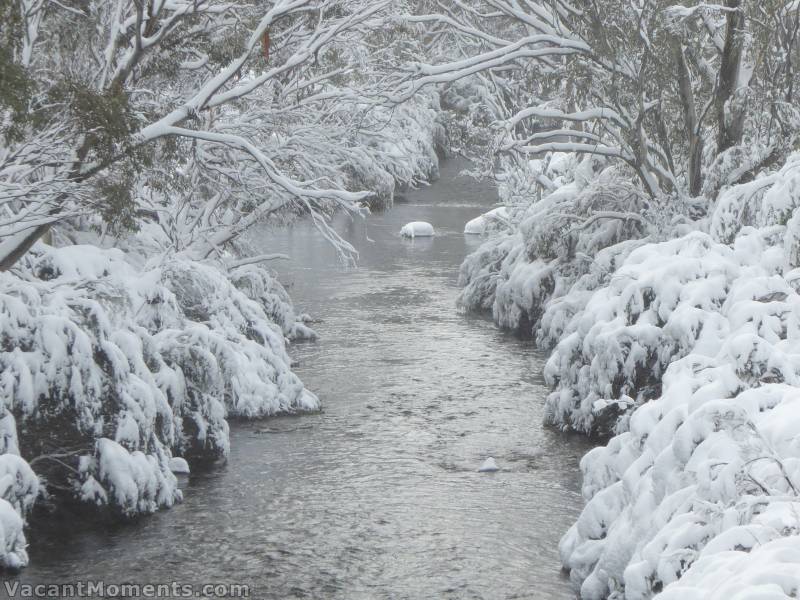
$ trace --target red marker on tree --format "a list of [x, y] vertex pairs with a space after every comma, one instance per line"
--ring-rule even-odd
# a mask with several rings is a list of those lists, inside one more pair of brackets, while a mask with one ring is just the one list
[[265, 61], [269, 61], [270, 49], [270, 38], [269, 31], [265, 30], [262, 37], [262, 51]]

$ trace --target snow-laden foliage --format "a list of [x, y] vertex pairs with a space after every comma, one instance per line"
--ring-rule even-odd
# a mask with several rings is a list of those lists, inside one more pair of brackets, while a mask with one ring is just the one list
[[[748, 183], [727, 188], [720, 195], [711, 219], [710, 232], [717, 240], [730, 243], [744, 226], [763, 227], [772, 224], [787, 224], [800, 200], [800, 154], [794, 152], [787, 160], [784, 166], [777, 172], [760, 177]], [[797, 248], [789, 248], [790, 258], [797, 260]]]
[[588, 433], [610, 434], [618, 425], [618, 420], [643, 402], [659, 396], [661, 378], [670, 363], [698, 347], [702, 350], [717, 343], [727, 330], [717, 315], [741, 269], [740, 262], [731, 248], [716, 243], [707, 235], [699, 232], [655, 245], [645, 245], [634, 250], [604, 286], [593, 292], [584, 305], [568, 322], [560, 333], [560, 339], [545, 367], [546, 381], [557, 390], [547, 398], [547, 421]]
[[23, 530], [24, 521], [23, 517], [29, 513], [39, 494], [40, 482], [27, 462], [19, 456], [16, 425], [13, 415], [4, 407], [0, 406], [0, 444], [0, 568], [18, 568], [26, 564], [28, 560], [26, 548], [26, 542]]
[[[800, 83], [797, 2], [697, 2], [604, 0], [573, 7], [566, 3], [497, 1], [458, 4], [443, 15], [420, 17], [438, 28], [435, 43], [458, 47], [463, 55], [417, 66], [423, 77], [406, 83], [405, 92], [479, 73], [498, 88], [490, 152], [512, 166], [502, 174], [520, 200], [512, 231], [489, 240], [462, 266], [462, 307], [491, 311], [498, 324], [534, 335], [541, 346], [555, 348], [544, 374], [554, 389], [547, 401], [547, 421], [566, 429], [617, 436], [583, 460], [587, 507], [562, 544], [563, 559], [585, 598], [647, 599], [662, 591], [667, 598], [780, 598], [797, 596], [797, 552], [799, 479], [798, 394], [800, 359], [797, 286], [800, 246], [797, 139], [800, 126], [795, 93]], [[557, 152], [591, 156], [609, 162], [582, 186], [531, 168], [528, 160]], [[614, 213], [624, 230], [587, 231], [603, 213]], [[579, 172], [582, 166], [573, 158], [567, 172]]]
[[[472, 308], [492, 310], [498, 324], [535, 333], [538, 344], [554, 348], [544, 370], [553, 391], [546, 401], [546, 421], [561, 428], [614, 437], [585, 456], [581, 463], [586, 508], [561, 543], [562, 560], [585, 599], [645, 600], [663, 591], [665, 597], [712, 598], [723, 578], [716, 573], [740, 573], [738, 596], [746, 599], [763, 590], [792, 597], [794, 558], [788, 556], [788, 567], [761, 568], [779, 549], [797, 543], [800, 525], [800, 273], [796, 259], [800, 226], [800, 188], [796, 185], [797, 159], [793, 154], [783, 167], [745, 183], [725, 188], [708, 219], [693, 223], [652, 206], [636, 207], [646, 227], [595, 246], [584, 256], [563, 251], [571, 244], [564, 230], [554, 232], [560, 198], [587, 197], [603, 177], [603, 170], [576, 194], [568, 178], [557, 182], [556, 189], [516, 213], [518, 227], [489, 239], [462, 267], [463, 302]], [[595, 210], [611, 205], [607, 196]], [[577, 213], [573, 203], [562, 212]], [[591, 222], [591, 211], [579, 217]], [[591, 246], [577, 237], [576, 245]]]
[[[797, 537], [770, 543], [800, 533], [800, 293], [800, 275], [790, 259], [794, 230], [784, 225], [786, 214], [771, 207], [799, 205], [791, 163], [762, 185], [774, 199], [751, 213], [763, 227], [740, 227], [730, 245], [698, 231], [663, 243], [644, 245], [631, 253], [606, 286], [595, 291], [569, 323], [547, 366], [547, 376], [560, 388], [547, 400], [550, 421], [588, 431], [618, 432], [605, 446], [598, 447], [583, 458], [585, 510], [561, 542], [562, 559], [585, 598], [647, 599], [663, 589], [668, 599], [684, 591], [692, 598], [721, 597], [721, 573], [741, 573], [739, 595], [744, 598], [761, 591], [783, 597], [781, 589], [796, 590], [779, 568], [761, 569], [773, 549], [797, 543]], [[743, 195], [744, 189], [727, 190], [710, 223], [722, 223], [731, 206], [724, 198]]]
[[642, 215], [648, 204], [634, 187], [624, 183], [615, 167], [609, 167], [603, 159], [590, 157], [580, 161], [573, 155], [556, 154], [547, 162], [533, 161], [527, 166], [529, 179], [546, 179], [555, 190], [527, 206], [512, 203], [522, 195], [518, 188], [525, 185], [525, 177], [507, 178], [500, 197], [509, 203], [509, 219], [515, 226], [509, 231], [491, 238], [465, 260], [461, 268], [460, 280], [464, 288], [459, 298], [460, 305], [469, 310], [491, 309], [495, 320], [503, 327], [518, 330], [526, 335], [534, 335], [549, 301], [564, 295], [579, 278], [597, 270], [595, 259], [606, 249], [630, 239], [639, 239], [645, 235], [651, 226]]
[[445, 124], [446, 120], [439, 101], [439, 94], [434, 92], [420, 95], [397, 107], [379, 107], [370, 114], [370, 122], [382, 124], [373, 131], [364, 131], [359, 135], [357, 151], [348, 162], [345, 172], [352, 175], [352, 181], [345, 181], [344, 185], [350, 189], [365, 189], [373, 192], [369, 199], [371, 204], [381, 206], [391, 205], [395, 190], [399, 187], [407, 187], [437, 179], [439, 175], [439, 156], [448, 153], [449, 142]]
[[26, 563], [21, 524], [39, 494], [41, 481], [49, 492], [67, 492], [84, 501], [106, 506], [127, 516], [150, 512], [182, 499], [176, 480], [169, 468], [170, 457], [177, 454], [193, 460], [212, 460], [228, 455], [228, 419], [316, 409], [320, 403], [291, 370], [284, 336], [309, 337], [314, 333], [296, 318], [286, 291], [266, 270], [250, 265], [232, 269], [229, 274], [215, 266], [175, 258], [162, 260], [141, 268], [133, 266], [122, 251], [81, 245], [55, 248], [40, 244], [27, 256], [17, 275], [3, 274], [0, 280], [0, 386], [4, 415], [0, 423], [0, 498], [13, 509], [16, 519], [2, 506], [5, 548], [0, 559], [12, 567]]
[[769, 541], [759, 538], [759, 544], [751, 549], [752, 538], [732, 550], [721, 547], [711, 550], [707, 549], [679, 581], [667, 587], [664, 592], [656, 596], [656, 600], [745, 600], [756, 598], [767, 600], [779, 600], [796, 597], [800, 586], [800, 536], [791, 536]]
[[520, 160], [559, 151], [606, 157], [628, 166], [637, 185], [650, 197], [698, 198], [701, 213], [723, 188], [753, 180], [761, 170], [782, 163], [796, 143], [800, 122], [795, 96], [800, 75], [792, 66], [800, 54], [796, 31], [797, 6], [790, 2], [753, 3], [736, 0], [714, 3], [699, 2], [602, 0], [575, 7], [567, 3], [494, 0], [427, 8], [424, 2], [412, 20], [436, 31], [431, 37], [430, 63], [416, 63], [405, 70], [421, 74], [418, 78], [399, 76], [397, 98], [409, 97], [424, 86], [455, 82], [456, 98], [444, 97], [448, 104], [471, 114], [474, 122], [488, 121], [493, 135], [479, 147], [493, 157], [511, 155]]
[[464, 228], [464, 233], [471, 235], [484, 235], [507, 229], [509, 225], [509, 220], [510, 216], [508, 210], [505, 206], [500, 206], [489, 211], [467, 222]]

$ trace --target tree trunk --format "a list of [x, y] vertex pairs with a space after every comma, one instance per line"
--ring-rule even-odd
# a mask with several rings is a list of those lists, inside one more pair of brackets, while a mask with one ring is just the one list
[[40, 226], [10, 237], [0, 244], [0, 272], [4, 272], [8, 270], [29, 251], [32, 246], [44, 235], [50, 231], [50, 225], [40, 225]]
[[699, 196], [702, 188], [702, 176], [701, 171], [703, 147], [703, 141], [699, 133], [698, 119], [694, 99], [692, 81], [686, 61], [682, 44], [679, 39], [673, 39], [672, 43], [678, 75], [679, 91], [683, 112], [689, 150], [688, 159], [688, 172], [689, 194], [693, 197]]
[[730, 9], [726, 14], [726, 34], [720, 68], [715, 105], [719, 130], [717, 152], [721, 153], [740, 142], [743, 130], [744, 113], [728, 105], [737, 90], [743, 51], [742, 34], [745, 18], [741, 5], [741, 0], [726, 0], [725, 5]]

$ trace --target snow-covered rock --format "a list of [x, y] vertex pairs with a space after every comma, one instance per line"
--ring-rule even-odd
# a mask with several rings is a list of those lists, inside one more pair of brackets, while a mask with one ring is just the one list
[[174, 474], [190, 474], [190, 468], [187, 461], [181, 457], [172, 457], [169, 461], [168, 465], [170, 470]]
[[435, 235], [434, 227], [430, 223], [419, 221], [415, 222], [411, 222], [403, 226], [400, 231], [401, 236], [410, 238], [421, 237], [430, 237]]
[[509, 212], [507, 207], [501, 206], [479, 216], [466, 223], [464, 230], [464, 234], [475, 235], [483, 235], [494, 229], [507, 224], [509, 217]]
[[480, 468], [479, 467], [479, 472], [495, 472], [500, 470], [494, 458], [489, 456], [482, 464]]

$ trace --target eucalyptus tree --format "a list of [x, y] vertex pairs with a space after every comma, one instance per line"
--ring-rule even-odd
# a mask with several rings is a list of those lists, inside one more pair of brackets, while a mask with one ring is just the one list
[[397, 82], [394, 102], [407, 98], [426, 85], [449, 83], [478, 73], [493, 80], [509, 113], [497, 123], [499, 131], [494, 144], [495, 155], [537, 156], [554, 150], [599, 155], [624, 163], [638, 179], [648, 195], [690, 198], [704, 194], [713, 198], [721, 187], [743, 181], [784, 157], [795, 146], [798, 118], [796, 107], [799, 11], [796, 3], [779, 0], [754, 3], [730, 0], [719, 3], [623, 0], [457, 0], [433, 5], [408, 17], [412, 21], [430, 26], [463, 54], [456, 60], [410, 64]]
[[347, 249], [324, 224], [323, 214], [338, 207], [356, 211], [369, 192], [348, 191], [338, 171], [363, 156], [353, 137], [378, 121], [371, 110], [371, 86], [380, 85], [379, 70], [395, 46], [377, 41], [393, 27], [387, 20], [397, 3], [392, 0], [116, 0], [107, 2], [31, 0], [13, 0], [2, 4], [0, 43], [2, 138], [0, 149], [0, 270], [9, 270], [52, 225], [83, 217], [102, 217], [104, 229], [135, 227], [143, 217], [159, 222], [177, 251], [205, 259], [223, 248], [254, 223], [284, 209], [309, 212], [333, 240]]

